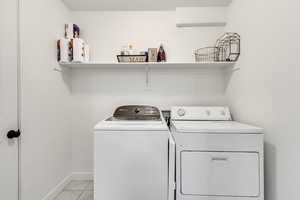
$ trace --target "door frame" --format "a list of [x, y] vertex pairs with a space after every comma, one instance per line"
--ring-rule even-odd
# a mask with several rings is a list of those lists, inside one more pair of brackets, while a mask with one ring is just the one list
[[17, 34], [17, 76], [17, 124], [17, 128], [21, 133], [20, 137], [19, 137], [17, 142], [18, 144], [18, 170], [18, 200], [21, 200], [21, 136], [22, 138], [21, 113], [22, 109], [21, 108], [22, 102], [22, 98], [21, 81], [22, 83], [21, 76], [21, 33], [20, 29], [21, 19], [21, 13], [20, 15], [21, 9], [21, 0], [16, 0], [17, 8], [16, 7], [17, 15], [17, 23], [16, 21], [17, 27], [16, 26]]

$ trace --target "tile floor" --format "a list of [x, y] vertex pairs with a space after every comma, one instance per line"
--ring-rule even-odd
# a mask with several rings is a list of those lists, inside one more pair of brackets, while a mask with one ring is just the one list
[[71, 181], [64, 189], [54, 200], [93, 200], [93, 181]]

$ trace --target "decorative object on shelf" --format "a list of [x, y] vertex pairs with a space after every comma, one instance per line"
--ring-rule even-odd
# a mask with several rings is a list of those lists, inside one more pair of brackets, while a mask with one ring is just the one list
[[75, 38], [71, 39], [72, 54], [71, 58], [72, 62], [84, 62], [85, 58], [84, 60], [85, 51], [84, 53], [84, 47], [85, 45], [83, 40], [79, 38]]
[[65, 24], [65, 38], [71, 39], [72, 38], [79, 38], [80, 36], [80, 29], [78, 25], [74, 24]]
[[157, 60], [159, 62], [166, 62], [166, 54], [162, 44], [161, 44], [158, 51]]
[[129, 44], [130, 45], [126, 45], [122, 46], [120, 53], [120, 55], [137, 55], [139, 54], [137, 50], [135, 49], [133, 45]]
[[82, 39], [78, 38], [75, 38], [71, 39], [61, 39], [57, 41], [57, 61], [62, 63], [66, 63], [73, 62], [78, 63], [89, 62], [90, 60], [90, 50], [88, 44]]
[[207, 47], [198, 49], [194, 52], [195, 56], [195, 61], [198, 62], [215, 62], [217, 61], [218, 49], [219, 48], [213, 47]]
[[57, 61], [63, 63], [67, 63], [71, 61], [71, 58], [70, 54], [71, 56], [70, 47], [70, 40], [68, 39], [63, 38], [57, 41]]
[[89, 46], [84, 40], [79, 37], [80, 35], [80, 28], [75, 24], [65, 24], [65, 38], [61, 39], [57, 41], [57, 61], [61, 63], [70, 63], [68, 62], [80, 63], [89, 62], [90, 60], [90, 50]]
[[237, 61], [240, 55], [240, 35], [236, 33], [233, 33], [230, 32], [226, 33], [218, 39], [216, 43], [216, 47], [218, 48], [218, 61], [228, 61], [233, 62]]
[[120, 53], [120, 55], [129, 55], [129, 53], [127, 45], [123, 45], [125, 46], [122, 46]]
[[145, 62], [147, 61], [147, 55], [117, 55], [118, 62], [121, 63], [130, 63]]
[[84, 46], [84, 62], [89, 62], [90, 60], [90, 50], [89, 46], [85, 41]]
[[196, 62], [225, 62], [223, 61], [230, 62], [236, 62], [238, 59], [240, 55], [240, 35], [236, 33], [226, 33], [223, 35], [217, 40], [216, 45], [215, 47], [206, 47], [198, 49], [194, 52]]
[[136, 51], [134, 50], [133, 45], [129, 44], [128, 47], [128, 52], [129, 54], [127, 55], [137, 55]]
[[130, 45], [126, 45], [122, 46], [120, 53], [120, 55], [117, 55], [118, 62], [121, 63], [134, 63], [147, 62], [147, 52], [143, 51], [138, 52], [133, 46], [134, 45], [128, 44]]
[[148, 62], [157, 62], [157, 54], [158, 56], [157, 48], [149, 48], [148, 51]]
[[140, 55], [146, 56], [146, 58], [145, 62], [148, 62], [148, 51], [140, 51]]
[[143, 52], [145, 53], [146, 57], [146, 62], [149, 62], [149, 55], [148, 51]]

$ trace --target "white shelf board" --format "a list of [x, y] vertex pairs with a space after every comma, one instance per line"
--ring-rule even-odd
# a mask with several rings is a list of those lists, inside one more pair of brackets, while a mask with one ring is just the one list
[[140, 68], [144, 67], [155, 68], [201, 68], [208, 69], [212, 68], [217, 69], [229, 68], [233, 68], [235, 62], [173, 62], [153, 63], [149, 62], [141, 63], [117, 63], [111, 62], [113, 63], [105, 62], [90, 62], [88, 63], [61, 63], [59, 64], [63, 67], [74, 69], [82, 69], [95, 68], [99, 69], [104, 68]]

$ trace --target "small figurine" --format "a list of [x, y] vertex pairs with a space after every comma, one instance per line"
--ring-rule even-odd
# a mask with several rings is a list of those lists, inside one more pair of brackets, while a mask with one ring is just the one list
[[166, 54], [164, 50], [163, 45], [161, 44], [158, 52], [157, 61], [160, 62], [166, 62]]

